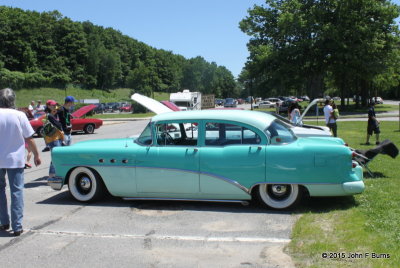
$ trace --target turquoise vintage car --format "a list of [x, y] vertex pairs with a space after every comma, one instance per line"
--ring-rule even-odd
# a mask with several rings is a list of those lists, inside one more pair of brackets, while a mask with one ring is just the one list
[[341, 139], [329, 137], [299, 138], [283, 123], [272, 116], [261, 112], [238, 110], [205, 110], [165, 113], [154, 116], [138, 138], [129, 138], [85, 141], [66, 147], [55, 147], [52, 152], [52, 160], [56, 169], [56, 177], [47, 181], [53, 189], [60, 190], [64, 184], [68, 185], [70, 193], [78, 201], [86, 202], [99, 199], [106, 190], [111, 194], [129, 200], [140, 199], [196, 200], [235, 202], [249, 200], [255, 197], [268, 207], [276, 209], [284, 209], [294, 205], [307, 193], [311, 196], [343, 196], [361, 193], [364, 189], [362, 168], [352, 160], [352, 152]]

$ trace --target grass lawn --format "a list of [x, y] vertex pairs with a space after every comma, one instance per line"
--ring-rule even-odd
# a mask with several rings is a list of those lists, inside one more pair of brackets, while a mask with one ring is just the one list
[[[112, 102], [124, 102], [122, 101], [130, 102], [131, 93], [131, 89], [125, 88], [121, 88], [108, 91], [95, 89], [91, 90], [76, 88], [59, 89], [53, 88], [37, 88], [33, 89], [26, 89], [16, 90], [17, 100], [17, 107], [26, 107], [30, 104], [31, 100], [38, 101], [36, 100], [41, 100], [44, 105], [47, 99], [52, 99], [59, 103], [64, 103], [64, 98], [69, 95], [73, 96], [77, 99], [99, 99], [101, 103]], [[154, 99], [159, 100], [169, 100], [169, 93], [162, 93], [154, 92]]]
[[[325, 198], [311, 198], [294, 213], [301, 215], [293, 230], [291, 244], [285, 249], [292, 257], [298, 267], [399, 267], [400, 261], [400, 167], [399, 163], [400, 157], [393, 159], [386, 155], [379, 155], [368, 165], [377, 177], [371, 178], [364, 173], [366, 188], [364, 193], [351, 197]], [[362, 145], [365, 141], [367, 122], [338, 122], [338, 135], [346, 141], [351, 148], [364, 149], [375, 147]], [[400, 141], [399, 122], [381, 121], [381, 140], [390, 139], [399, 147]], [[322, 253], [328, 253], [328, 258], [323, 258]], [[348, 258], [350, 253], [357, 253], [351, 256], [356, 258]], [[375, 142], [374, 136], [371, 141]]]

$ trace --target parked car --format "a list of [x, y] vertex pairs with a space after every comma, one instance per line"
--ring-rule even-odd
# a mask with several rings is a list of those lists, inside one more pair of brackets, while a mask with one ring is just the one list
[[218, 106], [223, 106], [224, 104], [224, 100], [222, 99], [215, 99], [215, 104]]
[[281, 104], [283, 101], [281, 99], [277, 98], [268, 98], [264, 100], [268, 101]]
[[[86, 114], [93, 110], [97, 105], [92, 104], [83, 107], [72, 113], [72, 120], [71, 118], [72, 130], [74, 132], [79, 132], [83, 131], [87, 134], [91, 134], [94, 133], [94, 130], [99, 128], [103, 123], [102, 119], [88, 118], [83, 118]], [[30, 121], [32, 127], [35, 132], [39, 137], [42, 136], [41, 131], [43, 127], [43, 119], [45, 119], [45, 113], [43, 115], [37, 118]]]
[[103, 103], [97, 103], [93, 105], [97, 105], [96, 106], [93, 111], [96, 114], [103, 114], [105, 110], [105, 104]]
[[383, 99], [380, 97], [374, 97], [373, 99], [376, 104], [383, 104]]
[[292, 103], [296, 102], [296, 101], [290, 98], [287, 98], [280, 104], [279, 109], [279, 113], [287, 113], [289, 108]]
[[293, 123], [285, 117], [279, 115], [274, 112], [266, 112], [268, 111], [264, 112], [267, 113], [275, 117], [282, 122], [287, 125], [288, 129], [289, 127], [297, 137], [332, 137], [332, 135], [329, 128], [325, 126], [309, 125], [307, 124], [297, 125]]
[[161, 103], [173, 111], [181, 111], [181, 110], [175, 103], [168, 101], [160, 101], [160, 103]]
[[57, 147], [52, 150], [52, 160], [56, 170], [56, 177], [48, 179], [48, 183], [53, 189], [61, 190], [64, 185], [68, 185], [69, 191], [77, 201], [88, 202], [100, 199], [106, 192], [126, 200], [172, 199], [239, 202], [256, 198], [263, 204], [274, 209], [284, 209], [296, 205], [306, 192], [311, 196], [344, 196], [362, 193], [364, 189], [362, 168], [352, 158], [352, 151], [338, 138], [297, 138], [291, 130], [274, 117], [261, 112], [240, 110], [203, 110], [201, 111], [172, 112], [156, 115], [137, 138], [126, 138], [80, 142], [68, 147]]
[[119, 108], [120, 112], [132, 112], [133, 110], [133, 106], [130, 104], [121, 104], [123, 105]]
[[269, 108], [274, 108], [276, 107], [276, 103], [268, 101], [263, 101], [261, 102], [257, 104], [256, 104], [254, 108], [258, 108], [262, 109]]
[[120, 104], [117, 102], [108, 102], [110, 103], [106, 103], [105, 106], [105, 112], [114, 112], [119, 111]]
[[224, 103], [224, 107], [236, 107], [237, 105], [235, 99], [231, 98], [226, 98]]

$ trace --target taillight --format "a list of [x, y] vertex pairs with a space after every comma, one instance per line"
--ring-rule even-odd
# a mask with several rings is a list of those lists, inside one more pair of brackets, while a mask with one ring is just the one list
[[352, 168], [355, 168], [357, 165], [357, 163], [353, 162], [352, 164]]
[[349, 146], [348, 143], [343, 144], [347, 147]]
[[353, 151], [352, 154], [352, 158], [355, 158], [357, 155], [357, 153]]

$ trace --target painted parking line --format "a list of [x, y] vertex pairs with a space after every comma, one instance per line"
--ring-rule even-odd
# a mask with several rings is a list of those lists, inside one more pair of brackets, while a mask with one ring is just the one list
[[190, 241], [215, 242], [234, 242], [257, 243], [288, 243], [292, 240], [289, 239], [268, 237], [220, 237], [198, 236], [186, 236], [164, 235], [141, 235], [119, 234], [95, 233], [57, 231], [28, 230], [30, 232], [45, 235], [68, 236], [86, 237], [107, 238], [121, 238], [140, 239], [144, 239], [149, 238], [159, 240], [167, 240]]

